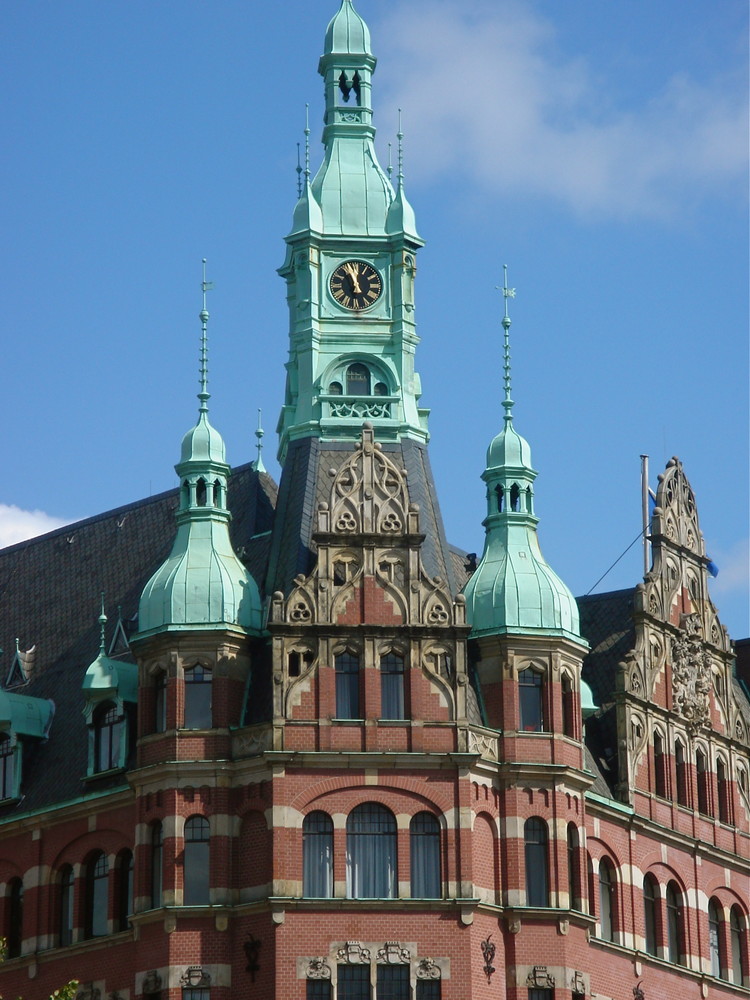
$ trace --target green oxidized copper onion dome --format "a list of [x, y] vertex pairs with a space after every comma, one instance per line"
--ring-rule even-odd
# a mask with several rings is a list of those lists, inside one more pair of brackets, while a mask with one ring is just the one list
[[472, 627], [471, 637], [506, 634], [542, 634], [563, 636], [581, 642], [577, 604], [571, 592], [544, 560], [539, 545], [537, 530], [538, 519], [535, 515], [533, 483], [538, 473], [532, 468], [530, 446], [513, 427], [510, 382], [509, 320], [506, 300], [514, 294], [505, 281], [505, 314], [503, 322], [505, 337], [505, 370], [504, 427], [489, 445], [486, 467], [482, 475], [487, 487], [488, 514], [483, 523], [486, 529], [485, 548], [479, 565], [464, 589], [467, 605], [467, 618]]
[[176, 515], [177, 533], [170, 555], [144, 588], [139, 605], [139, 635], [161, 631], [224, 628], [259, 631], [261, 627], [261, 604], [257, 584], [234, 552], [229, 535], [230, 512], [227, 508], [227, 486], [230, 469], [225, 460], [225, 445], [219, 433], [209, 424], [208, 413], [206, 330], [208, 315], [205, 305], [205, 292], [209, 286], [204, 280], [204, 307], [200, 314], [202, 328], [200, 411], [197, 423], [183, 438], [180, 463], [175, 467], [180, 479], [180, 505]]
[[326, 54], [331, 53], [372, 54], [369, 29], [364, 21], [354, 9], [352, 0], [342, 0], [340, 9], [332, 19], [327, 28], [325, 37], [324, 50]]

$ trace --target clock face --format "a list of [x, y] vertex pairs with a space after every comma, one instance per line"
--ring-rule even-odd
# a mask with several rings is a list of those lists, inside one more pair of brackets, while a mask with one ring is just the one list
[[336, 301], [345, 308], [355, 311], [363, 310], [373, 305], [379, 298], [382, 293], [383, 286], [381, 276], [373, 266], [363, 260], [349, 260], [338, 266], [333, 272], [330, 279], [330, 287], [331, 293]]

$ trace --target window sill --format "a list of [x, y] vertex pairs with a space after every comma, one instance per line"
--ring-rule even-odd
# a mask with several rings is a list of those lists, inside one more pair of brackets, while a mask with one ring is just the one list
[[81, 779], [85, 782], [92, 782], [99, 779], [112, 777], [126, 772], [127, 768], [123, 766], [118, 766], [120, 767], [113, 768], [103, 771], [98, 771], [86, 775]]

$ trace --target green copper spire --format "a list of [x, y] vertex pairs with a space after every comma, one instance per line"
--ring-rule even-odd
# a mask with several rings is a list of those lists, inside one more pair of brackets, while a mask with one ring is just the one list
[[86, 670], [82, 686], [89, 698], [100, 699], [107, 697], [115, 697], [132, 702], [137, 702], [137, 666], [132, 663], [108, 657], [106, 653], [105, 630], [107, 619], [104, 608], [104, 592], [101, 596], [101, 610], [98, 620], [100, 628], [100, 646], [98, 655]]
[[226, 463], [223, 438], [208, 422], [208, 354], [206, 293], [214, 286], [206, 280], [204, 259], [202, 287], [203, 306], [199, 315], [201, 326], [199, 413], [198, 422], [183, 438], [180, 463], [175, 467], [181, 482], [179, 508], [176, 515], [177, 533], [170, 556], [154, 575], [144, 589], [139, 606], [139, 637], [157, 631], [208, 629], [260, 630], [260, 599], [257, 585], [233, 551], [228, 530], [231, 516], [226, 504], [229, 467]]
[[427, 439], [427, 411], [419, 407], [421, 384], [413, 366], [417, 340], [414, 310], [415, 255], [423, 243], [418, 234], [413, 211], [406, 198], [403, 180], [403, 133], [399, 119], [399, 163], [396, 191], [378, 161], [374, 146], [372, 82], [376, 61], [371, 49], [369, 30], [350, 0], [344, 0], [328, 26], [318, 69], [324, 80], [325, 98], [322, 164], [311, 181], [309, 165], [309, 123], [306, 127], [304, 172], [300, 161], [298, 175], [300, 196], [294, 211], [286, 259], [279, 273], [286, 279], [290, 316], [290, 347], [285, 404], [279, 422], [279, 458], [283, 464], [290, 444], [300, 438], [313, 437], [349, 441], [358, 440], [364, 420], [374, 424], [379, 440]]
[[481, 476], [487, 485], [488, 514], [483, 523], [486, 530], [485, 546], [481, 561], [465, 588], [468, 621], [472, 626], [472, 636], [511, 634], [549, 634], [566, 637], [580, 642], [578, 609], [573, 595], [545, 561], [540, 550], [537, 534], [538, 519], [535, 515], [533, 484], [537, 474], [532, 465], [529, 445], [514, 429], [512, 416], [510, 334], [509, 300], [515, 296], [515, 290], [507, 286], [507, 268], [504, 268], [504, 313], [502, 323], [504, 334], [503, 380], [504, 427], [488, 447], [486, 468]]

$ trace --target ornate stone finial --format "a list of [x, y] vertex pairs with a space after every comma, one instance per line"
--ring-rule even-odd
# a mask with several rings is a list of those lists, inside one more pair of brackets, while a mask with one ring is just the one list
[[206, 280], [206, 261], [205, 257], [202, 261], [202, 308], [199, 314], [202, 327], [200, 361], [200, 384], [201, 388], [198, 396], [201, 412], [208, 413], [208, 401], [210, 397], [208, 390], [208, 358], [207, 335], [207, 326], [209, 315], [207, 308], [206, 293], [214, 287], [213, 283]]

